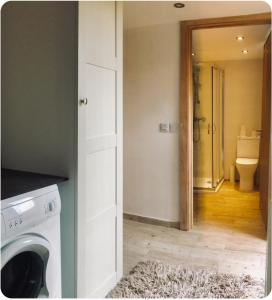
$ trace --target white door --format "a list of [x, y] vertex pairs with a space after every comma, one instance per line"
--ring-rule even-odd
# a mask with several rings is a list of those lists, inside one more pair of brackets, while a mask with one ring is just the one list
[[78, 82], [78, 182], [77, 218], [77, 297], [104, 297], [111, 290], [122, 275], [122, 164], [122, 31], [122, 7], [120, 3], [114, 2], [89, 2], [81, 1], [79, 5], [79, 25], [78, 32], [79, 48], [78, 57], [79, 61]]

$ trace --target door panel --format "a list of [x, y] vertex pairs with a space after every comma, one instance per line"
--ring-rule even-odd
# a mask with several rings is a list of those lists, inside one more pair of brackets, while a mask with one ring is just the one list
[[[86, 68], [85, 74], [87, 82], [92, 82], [92, 84], [86, 86], [86, 95], [89, 102], [86, 108], [87, 112], [88, 118], [86, 118], [86, 127], [87, 131], [86, 134], [88, 139], [103, 135], [116, 135], [116, 130], [115, 126], [116, 122], [116, 109], [115, 111], [116, 103], [116, 88], [115, 79], [116, 81], [115, 71], [95, 66], [88, 64], [84, 67]], [[97, 108], [94, 111], [93, 107]]]
[[116, 9], [114, 1], [103, 1], [99, 2], [81, 1], [79, 5], [79, 38], [82, 47], [81, 49], [80, 58], [84, 61], [92, 64], [109, 68], [115, 68], [116, 60], [116, 47], [117, 49], [116, 41], [117, 37], [116, 32]]
[[271, 33], [266, 42], [264, 47], [263, 68], [263, 76], [262, 115], [262, 130], [260, 148], [260, 206], [262, 213], [265, 225], [267, 227], [268, 210], [269, 192], [269, 153], [270, 149], [271, 129], [271, 66]]
[[79, 47], [78, 94], [79, 98], [78, 115], [78, 164], [77, 241], [77, 297], [104, 297], [111, 290], [122, 275], [122, 35], [122, 6], [113, 2], [98, 2], [84, 1], [79, 3]]
[[[87, 166], [86, 183], [87, 181], [86, 190], [86, 195], [87, 199], [86, 208], [86, 216], [87, 220], [91, 219], [96, 217], [96, 215], [102, 214], [116, 205], [116, 200], [115, 196], [116, 190], [116, 152], [114, 148], [102, 151], [98, 151], [87, 156]], [[98, 199], [99, 196], [99, 201], [93, 201], [94, 199]]]
[[99, 216], [96, 216], [89, 220], [87, 224], [86, 249], [87, 254], [85, 263], [88, 268], [85, 268], [85, 280], [87, 281], [86, 288], [86, 295], [91, 295], [91, 297], [101, 297], [102, 295], [99, 290], [101, 289], [101, 283], [103, 283], [102, 289], [107, 285], [111, 288], [116, 282], [116, 266], [115, 261], [116, 257], [115, 248], [116, 241], [115, 237], [116, 227], [115, 221], [116, 211], [115, 207], [112, 206], [104, 212], [100, 212]]

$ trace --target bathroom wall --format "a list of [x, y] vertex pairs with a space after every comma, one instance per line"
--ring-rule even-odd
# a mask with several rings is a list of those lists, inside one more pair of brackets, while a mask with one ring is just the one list
[[131, 214], [154, 218], [169, 221], [179, 221], [179, 216], [179, 142], [178, 133], [159, 133], [159, 123], [177, 122], [179, 117], [179, 24], [175, 23], [132, 29], [125, 32], [124, 49], [124, 155], [124, 212]]
[[225, 70], [225, 86], [224, 119], [224, 152], [225, 178], [229, 180], [229, 169], [230, 165], [235, 163], [236, 155], [237, 135], [239, 135], [241, 125], [244, 124], [247, 128], [247, 134], [251, 134], [251, 131], [257, 129], [261, 129], [261, 109], [262, 87], [262, 60], [245, 60], [241, 61], [220, 61], [216, 63]]
[[75, 130], [76, 106], [77, 45], [76, 26], [76, 4], [72, 2], [12, 2], [5, 3], [1, 10], [2, 78], [2, 102], [1, 113], [2, 121], [1, 125], [2, 143], [2, 167], [65, 176], [70, 179], [59, 186], [62, 200], [61, 223], [63, 297], [74, 297], [74, 284], [75, 280], [74, 255], [75, 240], [74, 231], [75, 209], [74, 205], [75, 183], [75, 156], [76, 134]]

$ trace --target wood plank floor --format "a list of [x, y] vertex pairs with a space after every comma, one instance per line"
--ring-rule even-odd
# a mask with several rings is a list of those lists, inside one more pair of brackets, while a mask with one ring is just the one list
[[210, 269], [222, 272], [241, 274], [250, 274], [258, 278], [264, 278], [265, 274], [266, 246], [265, 231], [259, 208], [259, 192], [245, 193], [239, 192], [238, 186], [225, 182], [222, 186], [219, 192], [215, 193], [208, 192], [195, 194], [194, 199], [195, 225], [193, 230], [189, 232], [184, 232], [176, 229], [153, 225], [146, 224], [128, 220], [124, 220], [124, 272], [126, 275], [138, 261], [150, 259], [154, 259], [175, 264], [181, 264]]

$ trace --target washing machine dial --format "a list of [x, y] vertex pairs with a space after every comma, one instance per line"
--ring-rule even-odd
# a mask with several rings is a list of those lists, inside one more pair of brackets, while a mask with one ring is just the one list
[[45, 211], [46, 215], [50, 215], [54, 213], [55, 209], [55, 204], [54, 200], [51, 200], [47, 202], [45, 206]]

